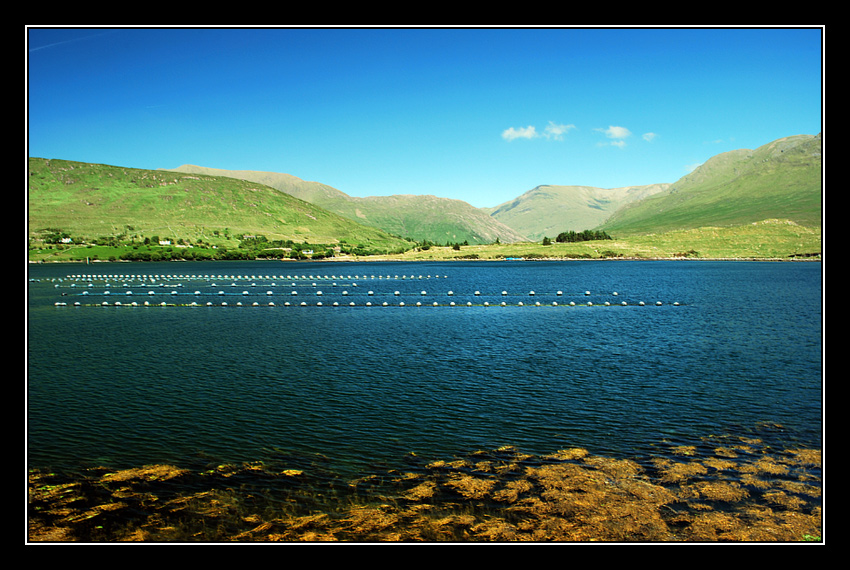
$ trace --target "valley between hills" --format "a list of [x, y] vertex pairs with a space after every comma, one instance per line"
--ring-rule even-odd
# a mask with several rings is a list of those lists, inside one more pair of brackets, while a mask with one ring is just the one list
[[28, 261], [131, 261], [249, 259], [302, 260], [594, 259], [607, 258], [644, 259], [822, 259], [823, 192], [822, 135], [788, 136], [759, 147], [718, 154], [677, 182], [609, 189], [580, 186], [540, 185], [492, 208], [476, 208], [465, 202], [431, 195], [352, 197], [335, 188], [282, 173], [224, 170], [187, 164], [174, 169], [149, 170], [30, 157], [28, 177]]

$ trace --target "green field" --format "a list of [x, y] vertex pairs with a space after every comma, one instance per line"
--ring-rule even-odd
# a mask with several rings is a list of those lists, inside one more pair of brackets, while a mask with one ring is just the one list
[[417, 248], [400, 255], [380, 256], [380, 259], [413, 260], [436, 260], [469, 259], [494, 260], [511, 258], [534, 259], [595, 259], [618, 258], [641, 259], [821, 259], [821, 228], [809, 228], [784, 220], [769, 220], [763, 222], [728, 228], [704, 228], [628, 237], [620, 239], [552, 244], [529, 243], [463, 246], [458, 249], [450, 247], [432, 247], [426, 250]]

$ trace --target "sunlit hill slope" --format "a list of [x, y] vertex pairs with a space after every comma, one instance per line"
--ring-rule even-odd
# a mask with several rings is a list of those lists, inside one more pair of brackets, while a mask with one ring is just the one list
[[608, 232], [620, 236], [655, 233], [704, 227], [731, 227], [754, 223], [769, 219], [785, 219], [806, 227], [822, 227], [822, 138], [820, 134], [784, 137], [753, 150], [742, 149], [716, 155], [662, 192], [624, 206], [600, 226]]
[[233, 178], [140, 169], [39, 158], [29, 158], [28, 208], [29, 230], [31, 236], [46, 228], [60, 229], [74, 236], [92, 239], [102, 236], [135, 235], [141, 237], [157, 236], [177, 239], [210, 241], [216, 236], [250, 234], [261, 234], [270, 239], [315, 243], [338, 243], [341, 239], [352, 244], [364, 244], [373, 249], [394, 249], [408, 243], [379, 229], [358, 223], [265, 185]]

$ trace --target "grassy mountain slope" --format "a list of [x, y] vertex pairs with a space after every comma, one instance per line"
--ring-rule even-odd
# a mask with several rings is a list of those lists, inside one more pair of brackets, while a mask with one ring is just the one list
[[158, 236], [173, 239], [202, 240], [214, 243], [225, 235], [261, 234], [271, 239], [316, 243], [336, 243], [343, 239], [352, 244], [362, 243], [374, 248], [392, 249], [404, 245], [403, 241], [377, 229], [360, 224], [262, 184], [230, 178], [118, 167], [50, 159], [29, 158], [29, 228], [31, 237], [44, 228], [57, 228], [75, 236], [91, 238], [129, 234], [145, 237]]
[[363, 224], [374, 226], [395, 235], [439, 243], [453, 242], [491, 243], [497, 240], [507, 243], [526, 241], [527, 237], [490, 216], [485, 212], [463, 201], [429, 195], [395, 195], [391, 196], [353, 197], [327, 185], [302, 180], [292, 175], [271, 172], [223, 170], [192, 165], [183, 165], [171, 171], [190, 173], [199, 173], [243, 179], [262, 183]]
[[753, 150], [736, 150], [714, 156], [698, 168], [672, 185], [665, 191], [637, 202], [626, 205], [600, 226], [603, 230], [619, 236], [656, 233], [710, 226], [725, 227], [741, 226], [769, 219], [785, 219], [807, 227], [821, 227], [822, 159], [822, 135], [799, 135], [779, 139]]
[[541, 185], [523, 194], [517, 198], [489, 210], [491, 216], [532, 239], [541, 239], [545, 236], [554, 237], [559, 233], [572, 230], [577, 232], [598, 227], [620, 208], [629, 203], [637, 201], [665, 190], [670, 184], [655, 184], [644, 186], [634, 186], [612, 189], [606, 189], [584, 186]]

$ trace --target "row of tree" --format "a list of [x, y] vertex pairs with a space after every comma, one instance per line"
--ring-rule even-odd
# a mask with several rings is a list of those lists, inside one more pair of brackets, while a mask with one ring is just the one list
[[596, 230], [585, 230], [581, 232], [569, 231], [560, 233], [555, 239], [556, 242], [563, 243], [568, 243], [599, 240], [609, 240], [614, 239], [604, 231]]

